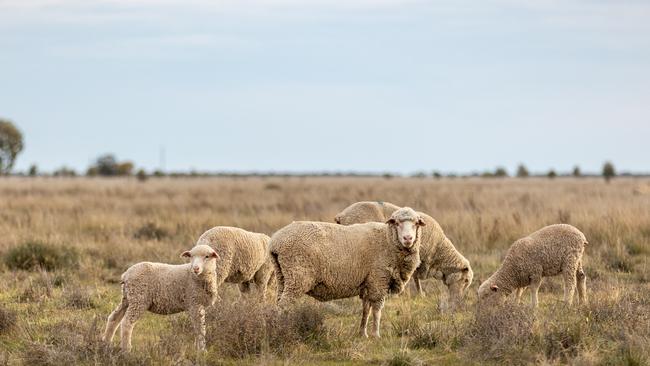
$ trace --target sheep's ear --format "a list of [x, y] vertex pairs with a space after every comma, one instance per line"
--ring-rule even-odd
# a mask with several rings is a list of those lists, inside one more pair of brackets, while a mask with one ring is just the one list
[[180, 256], [181, 257], [187, 257], [187, 258], [191, 257], [191, 253], [188, 251], [183, 252]]
[[426, 226], [426, 224], [422, 218], [420, 217], [419, 216], [416, 222], [416, 225], [421, 226]]
[[210, 255], [211, 258], [214, 258], [219, 259], [220, 257], [217, 253], [216, 251], [213, 251]]
[[337, 224], [341, 224], [340, 219], [341, 218], [337, 215], [334, 219], [334, 220]]
[[397, 225], [397, 223], [396, 219], [392, 218], [389, 218], [386, 222], [386, 224], [393, 225]]
[[497, 285], [493, 285], [489, 288], [494, 292], [498, 291], [498, 287]]

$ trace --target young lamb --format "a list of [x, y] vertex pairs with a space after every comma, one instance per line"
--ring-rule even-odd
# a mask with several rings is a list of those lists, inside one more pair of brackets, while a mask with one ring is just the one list
[[480, 285], [478, 292], [479, 302], [489, 302], [496, 298], [501, 300], [514, 291], [518, 298], [525, 287], [530, 287], [532, 307], [536, 307], [538, 303], [538, 292], [542, 277], [553, 276], [562, 274], [564, 279], [564, 301], [570, 305], [577, 285], [579, 302], [586, 303], [586, 278], [582, 265], [582, 257], [587, 241], [584, 234], [575, 227], [565, 224], [557, 224], [548, 226], [514, 242], [509, 249], [501, 266], [496, 272]]
[[[437, 221], [428, 215], [417, 212], [427, 225], [423, 229], [420, 250], [421, 263], [412, 278], [419, 294], [425, 296], [420, 281], [432, 277], [442, 281], [447, 286], [452, 305], [458, 304], [462, 298], [466, 289], [472, 284], [473, 274], [469, 261], [460, 253], [456, 249], [452, 243], [446, 236]], [[336, 215], [335, 220], [338, 224], [348, 225], [375, 221], [382, 222], [400, 207], [391, 203], [385, 202], [378, 202], [364, 201], [352, 204]]]
[[395, 211], [386, 223], [370, 223], [347, 226], [321, 222], [295, 222], [282, 228], [271, 237], [270, 250], [275, 264], [278, 287], [278, 302], [281, 307], [285, 308], [305, 293], [320, 301], [326, 301], [357, 296], [362, 299], [363, 311], [360, 328], [361, 335], [368, 337], [367, 326], [370, 308], [372, 308], [374, 323], [372, 335], [379, 337], [379, 331], [381, 312], [387, 295], [401, 292], [420, 262], [419, 255], [420, 240], [422, 233], [420, 228], [426, 224], [419, 215], [410, 208], [406, 207]]
[[218, 226], [211, 229], [202, 234], [198, 240], [196, 245], [208, 245], [220, 254], [221, 259], [216, 267], [216, 283], [219, 288], [223, 282], [238, 283], [241, 292], [246, 293], [250, 292], [250, 285], [254, 283], [259, 291], [260, 298], [264, 299], [269, 285], [274, 279], [274, 268], [268, 251], [270, 238], [265, 234], [250, 232], [239, 228]]
[[121, 349], [127, 352], [131, 350], [131, 336], [133, 328], [138, 319], [147, 311], [157, 314], [165, 315], [188, 311], [197, 337], [196, 346], [201, 350], [205, 350], [205, 307], [211, 306], [217, 298], [217, 289], [215, 275], [216, 262], [219, 256], [213, 249], [206, 245], [197, 245], [189, 251], [182, 252], [181, 257], [190, 258], [190, 263], [181, 265], [173, 265], [161, 263], [141, 262], [130, 267], [121, 277], [122, 289], [122, 300], [109, 317], [102, 340], [109, 343], [114, 336], [117, 326], [121, 325]]

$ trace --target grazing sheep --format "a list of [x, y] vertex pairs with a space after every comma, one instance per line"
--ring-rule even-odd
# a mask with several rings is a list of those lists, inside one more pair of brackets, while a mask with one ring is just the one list
[[564, 279], [564, 301], [570, 306], [577, 283], [579, 302], [586, 303], [586, 278], [582, 265], [582, 257], [587, 241], [583, 233], [573, 226], [565, 224], [557, 224], [548, 226], [514, 242], [509, 249], [501, 266], [496, 272], [480, 285], [478, 292], [479, 301], [483, 302], [493, 298], [502, 299], [515, 290], [517, 299], [525, 287], [530, 287], [532, 304], [535, 308], [538, 303], [538, 292], [542, 277], [553, 276], [562, 274]]
[[[443, 281], [448, 288], [452, 304], [456, 305], [461, 299], [465, 290], [471, 285], [473, 274], [469, 261], [459, 253], [451, 242], [445, 235], [439, 224], [431, 217], [423, 213], [417, 212], [426, 224], [422, 231], [422, 238], [420, 248], [420, 254], [421, 264], [412, 277], [419, 294], [424, 295], [420, 281], [432, 277]], [[337, 215], [336, 214], [335, 222], [346, 225], [375, 221], [383, 221], [393, 212], [399, 208], [395, 205], [387, 202], [374, 202], [366, 201], [352, 204]]]
[[219, 288], [223, 282], [238, 283], [241, 292], [246, 293], [250, 292], [250, 285], [254, 283], [258, 289], [261, 300], [265, 297], [268, 286], [274, 278], [274, 268], [268, 252], [268, 245], [270, 238], [265, 234], [250, 232], [239, 228], [218, 226], [211, 229], [202, 234], [198, 240], [196, 245], [208, 245], [220, 254], [221, 260], [217, 263], [216, 274], [216, 283]]
[[324, 301], [359, 296], [363, 304], [363, 314], [360, 327], [360, 334], [367, 337], [367, 324], [370, 310], [372, 307], [374, 322], [373, 335], [379, 338], [379, 328], [382, 308], [387, 295], [401, 292], [420, 262], [419, 253], [421, 230], [425, 223], [416, 212], [407, 207], [395, 211], [386, 223], [370, 223], [347, 226], [321, 222], [295, 222], [282, 228], [271, 237], [270, 250], [275, 264], [278, 287], [278, 304], [285, 308], [305, 293], [320, 301]]
[[211, 306], [217, 298], [217, 288], [215, 278], [216, 259], [220, 257], [213, 249], [206, 245], [198, 245], [188, 251], [183, 252], [180, 256], [190, 258], [190, 263], [181, 265], [173, 265], [161, 263], [141, 262], [130, 267], [121, 277], [122, 289], [122, 298], [120, 303], [114, 311], [110, 314], [102, 340], [106, 342], [111, 342], [119, 323], [121, 327], [121, 349], [127, 352], [131, 350], [131, 336], [133, 328], [138, 319], [147, 311], [157, 314], [165, 315], [188, 311], [197, 337], [196, 345], [201, 350], [205, 350], [205, 307]]

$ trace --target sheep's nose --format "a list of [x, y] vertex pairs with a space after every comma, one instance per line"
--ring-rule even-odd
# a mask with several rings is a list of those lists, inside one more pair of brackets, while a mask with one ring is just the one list
[[200, 272], [200, 268], [198, 267], [194, 267], [193, 269], [194, 273], [198, 274]]
[[411, 235], [404, 235], [403, 238], [405, 241], [409, 242], [413, 240], [413, 236]]

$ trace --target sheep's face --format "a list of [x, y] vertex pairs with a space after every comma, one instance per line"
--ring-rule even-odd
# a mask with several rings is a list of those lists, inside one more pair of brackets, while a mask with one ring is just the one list
[[467, 289], [468, 289], [472, 282], [473, 278], [473, 273], [472, 269], [468, 266], [459, 272], [457, 272], [444, 276], [444, 281], [448, 288], [451, 297], [454, 301], [458, 301], [463, 298]]
[[219, 257], [217, 253], [212, 248], [207, 245], [197, 245], [189, 251], [186, 251], [181, 254], [181, 258], [182, 257], [190, 258], [190, 270], [194, 275], [199, 276], [203, 273], [213, 270], [216, 266], [216, 261]]
[[418, 239], [419, 232], [418, 228], [425, 225], [424, 221], [412, 209], [405, 207], [394, 212], [386, 223], [396, 228], [395, 229], [398, 239], [402, 247], [409, 249], [414, 246]]
[[499, 286], [488, 281], [484, 281], [480, 286], [478, 290], [478, 299], [479, 303], [498, 303], [503, 301], [507, 295], [503, 289], [499, 288]]

